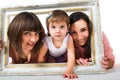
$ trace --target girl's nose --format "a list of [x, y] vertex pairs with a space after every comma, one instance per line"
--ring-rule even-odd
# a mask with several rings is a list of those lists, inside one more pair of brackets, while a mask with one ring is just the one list
[[57, 27], [56, 32], [60, 32], [60, 29], [58, 28]]
[[82, 38], [82, 34], [78, 33], [77, 36], [78, 39], [81, 39]]
[[36, 40], [36, 37], [35, 36], [31, 36], [30, 40], [33, 42], [37, 41]]

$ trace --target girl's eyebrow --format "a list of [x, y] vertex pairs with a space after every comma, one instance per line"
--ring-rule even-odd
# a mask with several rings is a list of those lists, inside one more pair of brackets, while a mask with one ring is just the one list
[[81, 27], [84, 28], [88, 28], [86, 27]]

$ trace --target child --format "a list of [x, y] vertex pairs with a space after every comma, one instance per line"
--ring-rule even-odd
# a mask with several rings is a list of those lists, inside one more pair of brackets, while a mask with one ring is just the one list
[[54, 10], [46, 20], [47, 27], [48, 33], [48, 37], [47, 35], [43, 41], [44, 43], [40, 51], [39, 57], [39, 61], [37, 62], [45, 62], [45, 56], [48, 49], [50, 54], [52, 57], [56, 57], [53, 59], [56, 59], [56, 62], [63, 62], [57, 59], [58, 58], [62, 55], [67, 51], [68, 58], [67, 63], [67, 69], [63, 76], [66, 77], [71, 78], [75, 78], [77, 77], [76, 74], [74, 74], [72, 73], [75, 62], [75, 57], [74, 50], [73, 41], [72, 37], [68, 34], [67, 33], [69, 29], [69, 17], [66, 12], [65, 12], [62, 10]]

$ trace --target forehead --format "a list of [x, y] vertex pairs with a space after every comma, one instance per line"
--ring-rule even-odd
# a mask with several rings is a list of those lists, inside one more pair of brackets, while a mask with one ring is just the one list
[[54, 22], [50, 22], [50, 25], [66, 25], [68, 24], [64, 21], [58, 21], [56, 22], [55, 20]]
[[83, 20], [81, 19], [77, 21], [71, 25], [71, 29], [74, 30], [79, 30], [83, 28], [88, 28], [88, 26], [86, 22]]

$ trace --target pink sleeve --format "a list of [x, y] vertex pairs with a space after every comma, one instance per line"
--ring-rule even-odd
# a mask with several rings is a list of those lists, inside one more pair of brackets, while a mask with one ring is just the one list
[[113, 61], [115, 61], [115, 58], [113, 54], [113, 50], [110, 45], [109, 42], [109, 41], [104, 33], [102, 31], [103, 40], [104, 52], [105, 57]]

